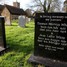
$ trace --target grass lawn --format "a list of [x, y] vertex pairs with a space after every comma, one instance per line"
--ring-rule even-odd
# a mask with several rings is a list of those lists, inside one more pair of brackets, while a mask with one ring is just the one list
[[34, 22], [30, 21], [32, 22], [27, 23], [25, 28], [19, 27], [18, 28], [18, 23], [15, 22], [17, 21], [12, 21], [15, 23], [12, 23], [12, 26], [8, 26], [4, 27], [6, 28], [6, 40], [7, 44], [9, 47], [9, 51], [3, 55], [1, 56], [0, 57], [0, 67], [32, 67], [32, 65], [28, 64], [27, 61], [30, 56], [33, 52], [34, 42]]

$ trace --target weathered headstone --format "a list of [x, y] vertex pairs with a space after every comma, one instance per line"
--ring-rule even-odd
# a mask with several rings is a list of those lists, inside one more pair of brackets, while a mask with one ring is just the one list
[[34, 55], [31, 56], [29, 60], [31, 62], [43, 64], [50, 67], [67, 67], [67, 13], [37, 13], [35, 17], [35, 36], [34, 51]]
[[26, 22], [25, 17], [26, 16], [19, 16], [18, 20], [20, 21], [18, 22], [20, 27], [25, 27]]
[[31, 21], [31, 19], [27, 17], [25, 18], [26, 22], [27, 23]]
[[10, 26], [11, 26], [11, 20], [9, 18], [5, 18], [5, 25]]
[[5, 27], [4, 23], [5, 23], [4, 19], [5, 18], [0, 16], [0, 52], [6, 49], [6, 44], [5, 31]]

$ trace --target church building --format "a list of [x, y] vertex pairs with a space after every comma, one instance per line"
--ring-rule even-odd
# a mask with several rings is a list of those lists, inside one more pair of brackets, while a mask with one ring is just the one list
[[26, 15], [26, 12], [22, 9], [20, 7], [20, 3], [18, 2], [13, 2], [13, 6], [8, 5], [4, 4], [6, 5], [2, 5], [0, 6], [4, 8], [0, 8], [1, 10], [0, 11], [1, 11], [0, 15], [5, 17], [5, 21], [6, 25], [11, 25], [11, 21], [14, 19], [18, 19], [18, 16], [22, 15]]

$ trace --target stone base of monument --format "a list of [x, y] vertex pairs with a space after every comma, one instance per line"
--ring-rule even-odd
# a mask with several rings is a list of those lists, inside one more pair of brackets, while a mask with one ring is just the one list
[[32, 55], [29, 59], [28, 62], [34, 64], [42, 64], [46, 66], [44, 67], [67, 67], [67, 62], [56, 60], [51, 59], [47, 58], [45, 58], [37, 56]]
[[6, 48], [0, 47], [0, 55], [1, 55], [8, 51], [8, 47]]

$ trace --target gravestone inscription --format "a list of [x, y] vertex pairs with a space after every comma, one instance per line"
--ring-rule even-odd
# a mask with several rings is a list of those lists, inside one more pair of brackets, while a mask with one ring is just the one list
[[5, 24], [4, 17], [0, 17], [0, 51], [4, 50], [6, 48], [6, 44], [5, 31], [5, 27], [4, 22]]
[[39, 56], [46, 57], [59, 60], [63, 61], [67, 61], [67, 13], [63, 14], [65, 13], [38, 13], [37, 15], [36, 13], [35, 22], [35, 40], [34, 51], [34, 55]]

